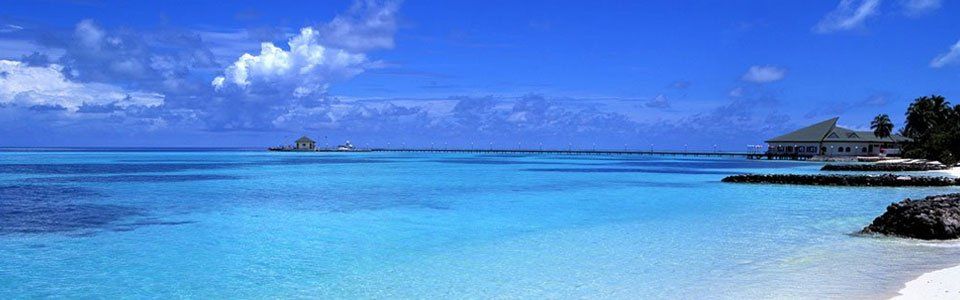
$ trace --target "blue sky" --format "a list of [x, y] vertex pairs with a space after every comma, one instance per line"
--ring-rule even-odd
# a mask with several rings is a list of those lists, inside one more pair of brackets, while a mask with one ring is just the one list
[[843, 126], [866, 129], [873, 115], [887, 112], [899, 126], [909, 100], [932, 93], [957, 98], [960, 85], [960, 4], [938, 0], [750, 1], [303, 1], [162, 2], [163, 1], [8, 1], [0, 13], [0, 146], [189, 146], [256, 147], [287, 143], [305, 133], [330, 146], [348, 139], [361, 146], [536, 147], [552, 148], [719, 149], [739, 150], [787, 130], [839, 115]]

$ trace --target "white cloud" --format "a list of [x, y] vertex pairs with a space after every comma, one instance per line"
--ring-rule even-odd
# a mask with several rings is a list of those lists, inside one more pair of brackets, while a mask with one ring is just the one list
[[105, 36], [105, 32], [97, 26], [96, 26], [92, 20], [87, 19], [78, 23], [75, 28], [75, 34], [81, 44], [86, 47], [92, 49], [100, 49], [101, 43]]
[[758, 83], [766, 83], [778, 81], [784, 78], [786, 75], [787, 70], [783, 68], [767, 65], [769, 66], [751, 66], [745, 74], [740, 78], [744, 81]]
[[2, 24], [4, 25], [0, 25], [0, 33], [10, 33], [19, 31], [25, 29], [21, 26], [20, 26], [12, 24]]
[[81, 83], [70, 81], [61, 74], [63, 67], [55, 64], [44, 67], [28, 66], [20, 61], [0, 60], [0, 104], [28, 107], [38, 106], [49, 107], [60, 107], [70, 112], [76, 112], [84, 105], [105, 106], [112, 106], [122, 109], [130, 107], [158, 107], [164, 103], [164, 96], [160, 94], [140, 91], [127, 91], [119, 87], [107, 84], [97, 83]]
[[212, 85], [219, 90], [228, 86], [236, 86], [242, 89], [253, 88], [279, 88], [292, 91], [294, 96], [299, 97], [318, 92], [324, 92], [330, 82], [347, 79], [363, 72], [369, 64], [365, 55], [352, 53], [341, 49], [328, 48], [318, 43], [318, 34], [312, 27], [306, 27], [301, 30], [300, 35], [293, 37], [288, 43], [290, 50], [284, 50], [270, 43], [262, 43], [259, 55], [244, 54], [224, 71], [224, 75], [214, 78]]
[[936, 10], [940, 8], [942, 4], [940, 0], [901, 0], [901, 4], [905, 10], [907, 15], [916, 16], [931, 12]]
[[367, 0], [355, 1], [349, 12], [337, 16], [330, 22], [318, 28], [323, 43], [332, 47], [346, 49], [350, 51], [365, 51], [373, 49], [384, 48], [388, 49], [394, 47], [394, 34], [396, 30], [396, 15], [400, 3], [396, 1], [388, 1], [383, 3]]
[[951, 47], [949, 51], [938, 56], [931, 61], [930, 66], [934, 68], [940, 68], [950, 64], [960, 63], [960, 41], [959, 41]]
[[379, 67], [381, 63], [369, 61], [363, 51], [381, 48], [393, 48], [393, 38], [396, 27], [395, 15], [399, 5], [393, 1], [382, 3], [371, 1], [357, 1], [347, 13], [336, 17], [329, 23], [316, 27], [303, 27], [299, 34], [289, 39], [288, 43], [289, 49], [283, 49], [269, 42], [261, 43], [261, 49], [258, 55], [246, 53], [225, 69], [222, 76], [215, 77], [210, 83], [219, 91], [234, 87], [249, 93], [291, 95], [297, 98], [325, 92], [330, 83], [349, 79], [371, 68]]
[[819, 33], [827, 33], [855, 29], [861, 27], [867, 18], [877, 14], [880, 3], [880, 0], [841, 0], [836, 9], [827, 14], [815, 27], [814, 30]]

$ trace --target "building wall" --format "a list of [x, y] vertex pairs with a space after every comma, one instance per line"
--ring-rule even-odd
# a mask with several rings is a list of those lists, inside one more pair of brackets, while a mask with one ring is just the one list
[[878, 156], [882, 147], [888, 155], [899, 155], [899, 149], [893, 144], [872, 143], [864, 142], [825, 142], [821, 144], [819, 143], [778, 143], [768, 144], [768, 153], [786, 155], [820, 155], [837, 157], [838, 156]]
[[[841, 142], [825, 142], [824, 145], [827, 149], [827, 155], [834, 156], [879, 156], [882, 148], [887, 155], [899, 155], [900, 151], [899, 147], [895, 144], [889, 143]], [[840, 147], [844, 147], [844, 151], [839, 151]], [[845, 151], [849, 146], [850, 152]]]
[[315, 144], [313, 143], [297, 143], [296, 146], [297, 149], [306, 150], [311, 150], [315, 148]]
[[[849, 142], [826, 142], [822, 144], [826, 149], [825, 156], [875, 156], [879, 154], [880, 144], [875, 143]], [[874, 145], [873, 149], [871, 149], [870, 145]]]

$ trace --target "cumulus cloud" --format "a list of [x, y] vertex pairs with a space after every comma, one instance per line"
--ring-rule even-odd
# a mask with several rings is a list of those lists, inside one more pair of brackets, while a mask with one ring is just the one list
[[289, 39], [287, 50], [268, 42], [262, 43], [259, 55], [244, 54], [224, 70], [223, 75], [215, 77], [210, 84], [219, 91], [233, 87], [252, 94], [276, 94], [291, 95], [298, 98], [310, 95], [316, 96], [325, 93], [329, 84], [351, 78], [369, 69], [379, 66], [379, 62], [369, 60], [364, 51], [381, 48], [393, 48], [393, 38], [396, 27], [395, 15], [399, 5], [398, 2], [356, 1], [348, 12], [337, 16], [329, 23], [315, 27], [303, 27], [299, 34]]
[[649, 125], [645, 131], [651, 131], [649, 140], [658, 146], [665, 144], [681, 145], [689, 143], [691, 148], [697, 147], [706, 148], [715, 145], [728, 150], [741, 150], [744, 145], [756, 144], [764, 139], [786, 131], [792, 126], [790, 114], [780, 112], [782, 105], [776, 94], [761, 87], [741, 88], [739, 97], [732, 97], [727, 103], [706, 111], [694, 113], [673, 121], [665, 121]]
[[637, 124], [621, 113], [604, 111], [591, 107], [581, 108], [568, 106], [536, 94], [526, 95], [514, 100], [499, 99], [492, 97], [464, 97], [454, 98], [457, 102], [450, 112], [432, 123], [442, 128], [442, 131], [458, 136], [470, 136], [493, 140], [515, 140], [524, 136], [542, 140], [562, 139], [579, 141], [609, 139], [618, 142], [636, 133]]
[[[87, 19], [88, 20], [83, 20], [76, 25], [75, 30], [75, 34], [79, 43], [83, 46], [92, 49], [100, 49], [102, 43], [106, 33], [96, 25], [93, 20]], [[120, 43], [118, 39], [114, 39], [110, 42], [115, 45]]]
[[[505, 142], [513, 148], [518, 141], [543, 142], [547, 145], [566, 146], [569, 141], [582, 145], [588, 142], [594, 142], [620, 145], [638, 132], [639, 125], [621, 113], [601, 110], [593, 107], [581, 107], [563, 102], [551, 100], [539, 95], [528, 95], [517, 98], [486, 97], [451, 97], [446, 99], [425, 101], [399, 100], [386, 100], [374, 102], [359, 102], [334, 100], [315, 107], [297, 107], [273, 120], [275, 126], [295, 133], [314, 130], [342, 138], [361, 136], [367, 140], [378, 139], [399, 143], [395, 136], [403, 136], [403, 141], [411, 145], [442, 141], [465, 146], [472, 143], [476, 146], [494, 143], [502, 146]], [[409, 132], [419, 132], [415, 136]]]
[[934, 68], [939, 68], [960, 62], [960, 41], [958, 41], [947, 52], [940, 55], [935, 58], [931, 61], [930, 66]]
[[942, 4], [940, 0], [900, 0], [901, 4], [903, 7], [907, 15], [913, 16], [917, 16], [925, 14], [936, 10], [940, 8]]
[[356, 52], [361, 52], [376, 49], [388, 49], [394, 47], [394, 37], [396, 29], [396, 14], [400, 5], [400, 1], [387, 1], [361, 0], [355, 2], [348, 12], [337, 16], [330, 22], [318, 28], [319, 38], [324, 45]]
[[[312, 107], [297, 107], [276, 117], [272, 122], [275, 127], [294, 131], [336, 129], [342, 132], [347, 132], [366, 136], [375, 135], [390, 135], [403, 134], [411, 132], [429, 132], [434, 120], [423, 107], [415, 106], [399, 105], [389, 102], [368, 104], [360, 103], [346, 103], [335, 101], [327, 105]], [[304, 120], [308, 120], [310, 125], [304, 125]]]
[[212, 84], [217, 90], [233, 86], [246, 90], [265, 92], [272, 92], [278, 89], [292, 92], [293, 96], [300, 97], [325, 91], [329, 83], [350, 78], [363, 72], [371, 64], [364, 54], [352, 53], [342, 49], [329, 48], [319, 43], [319, 33], [311, 27], [304, 27], [299, 34], [288, 41], [289, 50], [284, 50], [270, 43], [262, 43], [259, 55], [245, 54], [225, 70], [224, 75], [213, 78]]
[[127, 29], [111, 30], [105, 29], [88, 19], [77, 23], [71, 35], [60, 38], [50, 38], [42, 40], [46, 47], [63, 49], [65, 53], [51, 62], [64, 66], [64, 73], [71, 79], [108, 83], [130, 83], [135, 82], [138, 86], [167, 93], [195, 92], [195, 89], [188, 89], [188, 78], [192, 70], [200, 68], [210, 68], [216, 65], [213, 54], [204, 45], [198, 34], [184, 31], [167, 30], [155, 32], [135, 32]]
[[[662, 96], [613, 107], [599, 101], [589, 104], [569, 99], [550, 99], [536, 94], [517, 97], [462, 97], [376, 101], [350, 101], [326, 94], [327, 87], [377, 67], [380, 63], [372, 58], [375, 50], [394, 48], [398, 2], [359, 1], [326, 24], [312, 25], [292, 34], [284, 28], [281, 35], [256, 37], [249, 33], [221, 35], [170, 30], [148, 31], [104, 27], [91, 20], [81, 21], [66, 33], [47, 36], [35, 41], [43, 47], [63, 49], [64, 55], [55, 55], [30, 46], [1, 64], [0, 76], [0, 134], [8, 139], [23, 132], [21, 142], [41, 133], [68, 136], [79, 133], [95, 136], [114, 134], [126, 138], [90, 138], [97, 143], [112, 143], [113, 139], [137, 143], [150, 140], [205, 144], [212, 139], [182, 138], [184, 134], [200, 134], [233, 144], [235, 139], [247, 139], [248, 146], [281, 140], [281, 134], [331, 135], [330, 141], [352, 140], [363, 144], [375, 139], [400, 143], [399, 136], [411, 146], [443, 141], [462, 145], [495, 143], [495, 147], [540, 142], [562, 147], [591, 144], [620, 146], [657, 141], [657, 147], [666, 147], [669, 138], [680, 144], [706, 140], [737, 141], [753, 137], [757, 132], [784, 123], [784, 116], [771, 113], [766, 99], [755, 100], [751, 90], [763, 86], [744, 83], [737, 91], [737, 99], [729, 105], [685, 119], [657, 118], [657, 124], [636, 115], [653, 112], [639, 107], [666, 108], [682, 104]], [[783, 79], [785, 69], [756, 65], [743, 80], [754, 82], [769, 82]], [[143, 126], [173, 128], [168, 139], [155, 139], [132, 133]], [[671, 84], [667, 95], [688, 88], [690, 82], [680, 81]], [[221, 134], [217, 131], [241, 131], [245, 134]], [[38, 126], [49, 126], [44, 130], [29, 131]], [[258, 43], [262, 41], [287, 41], [283, 43]]]
[[814, 28], [814, 31], [820, 33], [829, 33], [854, 29], [862, 27], [864, 22], [870, 17], [877, 14], [880, 4], [880, 0], [841, 0], [836, 9], [824, 16]]
[[784, 68], [768, 65], [766, 66], [751, 66], [745, 74], [740, 78], [744, 81], [756, 83], [767, 83], [782, 80], [786, 76], [787, 70]]
[[43, 67], [30, 66], [18, 61], [0, 60], [0, 92], [0, 103], [7, 105], [12, 105], [31, 108], [64, 110], [68, 112], [79, 112], [82, 107], [97, 106], [108, 106], [120, 109], [135, 107], [157, 107], [164, 104], [164, 96], [160, 94], [140, 91], [129, 91], [113, 85], [98, 83], [79, 83], [70, 80], [63, 75], [63, 67], [55, 64]]

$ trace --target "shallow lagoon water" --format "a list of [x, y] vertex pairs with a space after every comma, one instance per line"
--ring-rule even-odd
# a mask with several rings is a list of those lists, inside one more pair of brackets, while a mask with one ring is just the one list
[[867, 224], [891, 202], [904, 198], [959, 191], [955, 188], [866, 188], [720, 184], [725, 175], [748, 172], [817, 173], [819, 163], [624, 156], [503, 156], [378, 153], [281, 153], [226, 151], [221, 152], [3, 152], [0, 161], [0, 294], [18, 298], [77, 296], [97, 298], [133, 297], [244, 298], [311, 297], [338, 298], [583, 298], [797, 298], [873, 298], [895, 294], [902, 283], [927, 271], [960, 263], [960, 245], [850, 235]]

